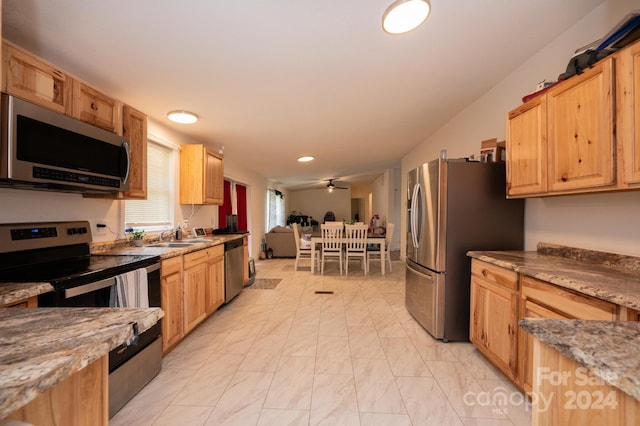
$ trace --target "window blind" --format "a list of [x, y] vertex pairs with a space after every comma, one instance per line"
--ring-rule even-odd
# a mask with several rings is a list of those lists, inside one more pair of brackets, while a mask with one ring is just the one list
[[149, 141], [147, 148], [147, 200], [125, 200], [125, 226], [130, 227], [157, 227], [172, 226], [172, 179], [171, 158], [173, 150], [162, 145]]

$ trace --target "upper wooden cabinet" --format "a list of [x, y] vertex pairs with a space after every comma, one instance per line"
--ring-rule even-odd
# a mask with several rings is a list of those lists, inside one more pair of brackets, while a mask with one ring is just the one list
[[44, 107], [66, 115], [72, 115], [72, 91], [73, 79], [62, 71], [45, 61], [10, 43], [3, 41], [2, 46], [3, 65], [2, 70], [3, 74], [2, 83], [3, 91]]
[[82, 121], [104, 129], [113, 133], [122, 135], [122, 104], [114, 99], [75, 79], [73, 85], [73, 107], [72, 116]]
[[147, 119], [146, 115], [99, 91], [78, 79], [71, 76], [27, 51], [3, 39], [2, 48], [2, 87], [3, 91], [46, 108], [80, 120], [127, 138], [130, 144], [130, 190], [126, 193], [103, 195], [85, 195], [91, 197], [122, 199], [126, 198], [145, 199], [147, 195]]
[[617, 133], [618, 139], [618, 155], [622, 160], [622, 165], [619, 169], [618, 177], [623, 186], [631, 187], [640, 185], [640, 42], [635, 44], [617, 54], [619, 67], [617, 83], [617, 95], [618, 127]]
[[147, 195], [147, 119], [146, 115], [126, 105], [122, 108], [123, 114], [123, 136], [129, 140], [130, 152], [130, 186], [129, 191], [125, 194], [126, 198], [146, 199]]
[[615, 181], [614, 106], [614, 57], [609, 57], [583, 73], [549, 90], [547, 94], [548, 114], [547, 126], [548, 132], [548, 188], [550, 192], [593, 188], [613, 185]]
[[219, 205], [223, 203], [224, 187], [224, 182], [223, 157], [210, 150], [205, 146], [200, 144], [182, 145], [180, 157], [180, 204], [215, 204]]
[[614, 57], [608, 57], [584, 72], [557, 85], [544, 94], [511, 111], [507, 116], [507, 194], [511, 197], [553, 195], [614, 189], [616, 181], [615, 164], [615, 147]]
[[507, 128], [506, 171], [507, 175], [507, 191], [510, 196], [516, 196], [534, 194], [541, 194], [547, 191], [547, 164], [546, 160], [547, 140], [546, 124], [547, 120], [546, 105], [546, 95], [542, 95], [508, 113]]

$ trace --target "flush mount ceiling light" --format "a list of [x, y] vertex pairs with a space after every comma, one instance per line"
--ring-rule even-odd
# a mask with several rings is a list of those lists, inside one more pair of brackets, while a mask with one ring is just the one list
[[192, 112], [181, 110], [175, 110], [167, 113], [168, 118], [172, 121], [177, 123], [186, 124], [190, 124], [194, 123], [198, 121], [198, 116]]
[[302, 156], [297, 159], [298, 162], [309, 162], [314, 160], [314, 157], [312, 156]]
[[416, 28], [426, 20], [430, 13], [431, 7], [428, 0], [397, 0], [384, 12], [382, 20], [382, 25], [385, 32], [392, 34], [403, 34]]

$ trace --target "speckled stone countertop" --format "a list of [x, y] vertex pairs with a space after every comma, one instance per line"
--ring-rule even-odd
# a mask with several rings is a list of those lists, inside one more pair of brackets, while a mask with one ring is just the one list
[[40, 394], [134, 337], [132, 324], [137, 322], [140, 333], [152, 327], [164, 314], [160, 308], [6, 308], [0, 310], [0, 419], [5, 417]]
[[52, 285], [48, 283], [2, 283], [0, 286], [0, 306], [10, 304], [42, 294], [53, 291], [54, 290]]
[[473, 258], [513, 270], [521, 274], [535, 278], [594, 297], [640, 311], [640, 258], [542, 243], [539, 243], [536, 251], [471, 251], [466, 254]]
[[[126, 242], [122, 241], [102, 243], [92, 243], [91, 252], [94, 254], [107, 254], [120, 255], [124, 254], [139, 255], [148, 255], [159, 256], [162, 260], [196, 251], [209, 247], [224, 244], [225, 242], [243, 238], [247, 234], [224, 234], [195, 239], [187, 239], [179, 241], [174, 241], [174, 243], [193, 243], [192, 245], [181, 247], [161, 247], [152, 243], [141, 247], [131, 246]], [[0, 306], [9, 304], [35, 296], [55, 290], [49, 283], [43, 283], [36, 282], [32, 283], [0, 283]]]
[[160, 256], [161, 260], [189, 253], [225, 243], [225, 242], [243, 238], [250, 234], [246, 233], [244, 234], [222, 234], [194, 239], [185, 239], [178, 241], [167, 241], [164, 243], [188, 243], [193, 245], [189, 245], [178, 247], [163, 247], [158, 245], [156, 241], [152, 241], [148, 244], [141, 247], [110, 243], [92, 243], [91, 252], [95, 254], [127, 254]]
[[589, 321], [580, 320], [540, 319], [526, 318], [519, 321], [519, 326], [544, 343], [550, 346], [568, 358], [589, 369], [592, 374], [633, 397], [640, 400], [640, 348], [640, 322]]

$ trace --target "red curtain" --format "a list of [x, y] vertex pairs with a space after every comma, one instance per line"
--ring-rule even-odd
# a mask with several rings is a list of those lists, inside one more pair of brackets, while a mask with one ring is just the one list
[[236, 183], [235, 187], [236, 187], [237, 213], [238, 218], [237, 221], [239, 231], [248, 231], [247, 216], [247, 205], [246, 190], [246, 186], [242, 185]]
[[231, 185], [230, 181], [224, 180], [224, 191], [223, 204], [219, 206], [218, 211], [218, 228], [226, 228], [226, 214], [232, 214], [231, 189]]
[[[236, 183], [237, 216], [238, 218], [237, 223], [239, 231], [248, 231], [247, 206], [247, 195], [246, 197], [247, 190], [246, 186], [242, 185]], [[218, 228], [226, 228], [226, 215], [233, 213], [232, 209], [231, 188], [231, 182], [226, 180], [224, 182], [224, 203], [218, 207]]]

